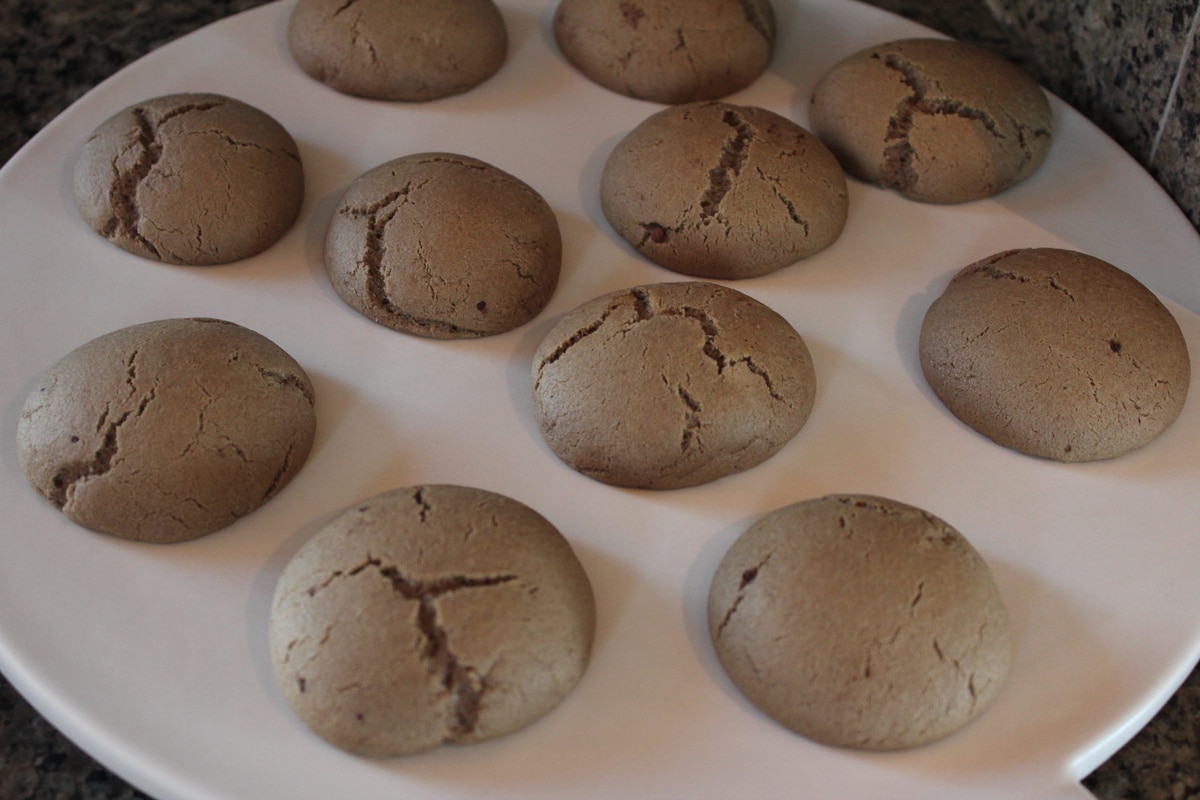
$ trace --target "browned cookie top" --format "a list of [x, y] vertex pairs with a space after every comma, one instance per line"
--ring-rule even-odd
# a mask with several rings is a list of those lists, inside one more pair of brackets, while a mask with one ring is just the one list
[[268, 339], [240, 325], [215, 319], [170, 319], [130, 326], [94, 339], [67, 354], [42, 377], [23, 408], [17, 433], [21, 465], [33, 486], [76, 524], [126, 538], [151, 542], [177, 542], [222, 529], [272, 498], [297, 474], [308, 456], [315, 432], [314, 395], [309, 378], [293, 358]]
[[595, 604], [589, 579], [567, 540], [541, 515], [511, 498], [471, 487], [436, 485], [399, 488], [360, 502], [340, 513], [300, 548], [279, 577], [270, 616], [269, 639], [273, 669], [286, 699], [303, 722], [332, 744], [356, 754], [377, 757], [409, 754], [451, 743], [469, 743], [512, 733], [550, 712], [575, 686], [588, 664], [595, 624]]
[[861, 495], [833, 495], [788, 505], [762, 517], [733, 543], [715, 572], [709, 594], [708, 619], [714, 647], [730, 679], [756, 707], [791, 730], [825, 744], [871, 750], [893, 750], [926, 744], [954, 732], [982, 713], [999, 694], [1012, 660], [1008, 613], [987, 564], [959, 532], [929, 512], [890, 499]]
[[803, 339], [781, 315], [739, 291], [709, 283], [685, 282], [639, 286], [591, 300], [565, 315], [540, 344], [533, 362], [534, 411], [541, 432], [553, 452], [571, 468], [605, 483], [649, 489], [671, 489], [701, 484], [753, 467], [778, 452], [803, 426], [813, 408], [816, 378], [811, 358]]
[[768, 0], [560, 0], [554, 20], [555, 37], [565, 57], [586, 77], [609, 89], [631, 97], [667, 103], [679, 103], [720, 98], [749, 85], [763, 73], [771, 61], [776, 35], [775, 15]]
[[649, 260], [680, 273], [704, 278], [737, 279], [767, 274], [825, 249], [839, 237], [847, 219], [848, 195], [845, 176], [836, 158], [819, 139], [792, 121], [765, 109], [716, 101], [674, 106], [651, 115], [620, 141], [607, 160], [600, 183], [603, 213], [618, 233]]
[[166, 263], [184, 265], [210, 265], [242, 260], [267, 249], [289, 230], [297, 218], [304, 198], [304, 175], [294, 139], [276, 120], [257, 108], [223, 95], [188, 93], [159, 97], [125, 108], [100, 125], [87, 140], [74, 170], [74, 192], [80, 214], [95, 231], [127, 251]]
[[366, 317], [395, 330], [435, 338], [472, 338], [502, 333], [529, 321], [544, 308], [557, 286], [563, 249], [556, 216], [542, 196], [518, 178], [480, 160], [450, 153], [421, 153], [392, 160], [363, 174], [346, 190], [330, 223], [326, 241], [326, 267], [335, 290], [346, 303]]
[[998, 443], [1022, 452], [1062, 461], [1087, 461], [1114, 457], [1145, 444], [1164, 431], [1181, 413], [1190, 382], [1190, 359], [1180, 327], [1168, 309], [1140, 282], [1111, 264], [1079, 252], [1050, 248], [1007, 250], [962, 269], [925, 314], [919, 345], [921, 365], [933, 391], [959, 419]]
[[906, 39], [866, 48], [833, 66], [819, 81], [811, 98], [810, 119], [814, 131], [835, 152], [848, 172], [916, 200], [935, 203], [958, 203], [994, 195], [1030, 176], [1044, 160], [1051, 146], [1053, 122], [1049, 100], [1034, 79], [1016, 65], [980, 47], [961, 42], [941, 39]]
[[288, 45], [293, 58], [308, 75], [343, 93], [380, 100], [427, 101], [465, 92], [494, 75], [503, 65], [507, 51], [507, 30], [501, 14], [493, 0], [299, 0], [289, 20]]

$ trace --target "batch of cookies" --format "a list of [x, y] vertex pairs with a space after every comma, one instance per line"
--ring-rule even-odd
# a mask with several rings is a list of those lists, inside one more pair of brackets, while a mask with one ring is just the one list
[[[531, 363], [534, 415], [547, 445], [565, 465], [605, 484], [659, 490], [701, 485], [771, 459], [805, 424], [813, 407], [817, 375], [804, 340], [783, 316], [722, 283], [793, 267], [837, 241], [847, 220], [847, 174], [924, 203], [963, 203], [990, 197], [1034, 173], [1051, 147], [1052, 110], [1042, 89], [1018, 67], [977, 48], [948, 40], [914, 39], [878, 44], [832, 65], [813, 90], [809, 130], [774, 112], [720, 100], [755, 81], [770, 64], [776, 40], [770, 0], [560, 0], [554, 19], [554, 38], [572, 68], [616, 93], [664, 104], [616, 144], [604, 167], [599, 198], [607, 222], [642, 258], [693, 279], [637, 286], [590, 300], [559, 318]], [[354, 754], [386, 758], [513, 733], [553, 710], [588, 667], [596, 605], [588, 578], [565, 537], [532, 508], [484, 489], [434, 484], [397, 489], [347, 507], [298, 551], [277, 581], [268, 646], [279, 685], [299, 719], [327, 741]], [[828, 745], [879, 750], [914, 747], [947, 736], [984, 711], [1006, 681], [1011, 645], [1007, 612], [988, 567], [966, 538], [932, 513], [886, 498], [847, 494], [804, 500], [764, 515], [731, 546], [711, 580], [708, 615], [713, 645], [730, 679], [759, 710], [794, 732]], [[81, 345], [46, 372], [24, 405], [17, 434], [22, 467], [35, 489], [81, 527], [143, 542], [172, 543], [220, 530], [276, 496], [306, 463], [316, 427], [314, 387], [300, 364], [265, 336], [217, 319], [168, 319], [127, 327]], [[1177, 419], [1191, 378], [1187, 347], [1175, 318], [1152, 293], [1121, 269], [1081, 252], [1017, 248], [964, 267], [927, 311], [918, 342], [924, 378], [949, 411], [999, 446], [1058, 461], [1107, 460], [1148, 443]], [[556, 291], [563, 248], [554, 211], [534, 188], [486, 162], [456, 153], [415, 153], [372, 168], [347, 186], [328, 227], [324, 263], [336, 294], [363, 316], [405, 335], [457, 340], [504, 333], [536, 318]], [[186, 94], [149, 99], [113, 115], [86, 141], [74, 175], [78, 211], [98, 234], [131, 253], [173, 265], [230, 263], [265, 251], [295, 224], [305, 195], [302, 163], [292, 136], [263, 111], [221, 94]], [[503, 18], [492, 0], [298, 0], [289, 22], [288, 47], [303, 72], [348, 95], [415, 104], [471, 90], [502, 69], [508, 44]], [[864, 632], [848, 638], [829, 619]]]

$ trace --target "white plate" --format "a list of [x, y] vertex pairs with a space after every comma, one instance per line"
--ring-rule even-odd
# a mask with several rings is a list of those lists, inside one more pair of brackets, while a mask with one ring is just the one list
[[[680, 277], [638, 259], [608, 229], [598, 209], [597, 176], [614, 142], [659, 106], [617, 96], [580, 79], [559, 56], [550, 33], [553, 2], [502, 0], [511, 36], [511, 57], [497, 77], [466, 95], [425, 105], [375, 103], [339, 95], [306, 78], [287, 57], [287, 0], [220, 22], [157, 51], [95, 89], [44, 130], [0, 174], [4, 341], [0, 382], [5, 444], [0, 465], [0, 667], [53, 723], [125, 778], [160, 798], [652, 798], [833, 796], [855, 798], [1084, 797], [1076, 780], [1116, 750], [1163, 704], [1200, 657], [1200, 390], [1168, 433], [1146, 448], [1105, 464], [1065, 465], [1024, 457], [984, 441], [946, 413], [924, 384], [916, 359], [916, 336], [924, 310], [959, 266], [1015, 246], [1071, 246], [1121, 265], [1171, 301], [1194, 354], [1200, 354], [1200, 239], [1164, 193], [1124, 152], [1071, 109], [1055, 102], [1059, 134], [1048, 161], [1032, 179], [995, 200], [942, 209], [853, 182], [848, 228], [831, 249], [771, 276], [735, 284], [784, 314], [810, 343], [820, 381], [815, 410], [805, 429], [774, 459], [745, 474], [669, 494], [621, 490], [590, 481], [561, 465], [543, 444], [532, 421], [529, 369], [533, 348], [559, 315], [601, 292]], [[383, 489], [423, 482], [455, 482], [503, 492], [542, 511], [575, 545], [599, 595], [599, 626], [593, 665], [576, 691], [546, 719], [503, 740], [391, 761], [358, 760], [322, 743], [292, 716], [272, 680], [265, 637], [270, 595], [285, 560], [336, 510]], [[871, 492], [922, 506], [956, 525], [990, 561], [1015, 620], [1016, 657], [1008, 685], [990, 711], [958, 734], [923, 749], [881, 756], [829, 749], [790, 734], [757, 713], [732, 688], [715, 661], [703, 619], [708, 580], [724, 549], [760, 512], [828, 492]], [[92, 336], [150, 319], [191, 315], [222, 317], [258, 329], [307, 367], [318, 391], [319, 435], [309, 463], [291, 486], [264, 508], [219, 534], [188, 544], [160, 547], [132, 544], [74, 527], [25, 485], [12, 443], [20, 406], [39, 372]], [[437, 148], [477, 156], [525, 179], [557, 209], [566, 244], [563, 280], [548, 310], [523, 329], [482, 341], [438, 342], [404, 336], [368, 322], [338, 301], [324, 275], [320, 255], [324, 228], [341, 189], [364, 170], [398, 155]], [[230, 94], [274, 114], [299, 141], [309, 185], [301, 222], [277, 247], [247, 262], [212, 268], [173, 268], [131, 256], [102, 241], [77, 217], [69, 191], [72, 164], [86, 135], [114, 111], [151, 96], [188, 90]], [[836, 59], [869, 44], [926, 30], [851, 0], [777, 0], [782, 34], [773, 69], [734, 101], [765, 106], [805, 123], [811, 85]]]

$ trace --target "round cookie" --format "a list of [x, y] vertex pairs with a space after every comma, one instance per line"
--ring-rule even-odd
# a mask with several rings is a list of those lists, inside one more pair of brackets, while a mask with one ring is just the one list
[[1070, 250], [1037, 248], [1002, 252], [961, 269], [925, 314], [919, 341], [920, 363], [931, 388], [954, 415], [994, 442], [1024, 453], [1069, 463], [1112, 458], [1146, 444], [1170, 426], [1182, 411], [1190, 381], [1190, 359], [1181, 329], [1169, 310], [1137, 279], [1099, 258]]
[[80, 526], [134, 540], [166, 544], [191, 539], [222, 529], [272, 498], [297, 474], [309, 454], [315, 431], [312, 384], [298, 363], [269, 339], [234, 323], [212, 319], [168, 319], [126, 327], [94, 339], [67, 354], [42, 376], [21, 411], [17, 434], [20, 464], [34, 488]]
[[279, 685], [295, 714], [323, 739], [347, 751], [373, 758], [409, 754], [451, 743], [470, 743], [518, 731], [551, 711], [570, 693], [586, 669], [594, 633], [595, 609], [590, 581], [566, 539], [544, 518], [521, 503], [492, 492], [460, 486], [438, 485], [395, 489], [344, 510], [301, 547], [278, 579], [269, 621], [270, 656]]
[[287, 35], [290, 54], [307, 75], [345, 94], [381, 100], [427, 101], [466, 92], [493, 76], [503, 65], [507, 50], [507, 31], [501, 14], [493, 0], [299, 0], [289, 19]]
[[561, 237], [554, 211], [536, 191], [510, 174], [477, 159], [446, 153], [421, 153], [390, 161], [363, 174], [349, 186], [332, 218], [326, 238], [326, 267], [336, 293], [350, 306], [373, 321], [402, 332], [442, 339], [471, 338], [503, 333], [529, 321], [544, 308], [557, 286], [562, 256]]
[[672, 104], [719, 98], [749, 86], [765, 71], [771, 59], [776, 37], [776, 23], [772, 5], [766, 0], [560, 0], [554, 19], [554, 35], [565, 58], [588, 79], [613, 91], [634, 98]]
[[617, 144], [604, 166], [600, 192], [603, 213], [618, 234], [650, 261], [680, 273], [703, 278], [738, 279], [763, 275], [813, 255], [833, 243], [845, 227], [848, 205], [846, 178], [834, 155], [813, 135], [788, 119], [767, 110], [715, 101], [669, 107], [647, 118]]
[[752, 704], [788, 729], [824, 744], [866, 750], [893, 750], [915, 747], [949, 735], [982, 713], [997, 696], [1007, 676], [1011, 658], [1010, 626], [1005, 606], [986, 563], [964, 537], [948, 524], [925, 511], [888, 499], [862, 495], [834, 495], [788, 505], [762, 517], [736, 540], [719, 564], [711, 584], [708, 609], [709, 630], [720, 662], [731, 680]]
[[217, 94], [185, 93], [154, 98], [121, 110], [98, 127], [85, 143], [74, 170], [74, 194], [81, 216], [98, 233], [128, 252], [170, 264], [196, 266], [228, 263], [254, 256], [278, 241], [296, 221], [304, 196], [304, 174], [296, 144], [288, 132], [268, 114], [243, 102]]
[[836, 153], [848, 173], [918, 201], [946, 204], [959, 203], [991, 196], [1027, 178], [1044, 160], [1051, 146], [1053, 123], [1050, 102], [1035, 80], [1015, 64], [975, 45], [944, 39], [905, 39], [867, 48], [834, 65], [817, 83], [810, 103], [811, 128]]
[[753, 298], [729, 288], [699, 281], [645, 285], [599, 297], [564, 315], [539, 345], [533, 361], [534, 415], [548, 447], [569, 467], [606, 484], [649, 489], [673, 489], [701, 484], [753, 467], [777, 453], [804, 425], [814, 404], [816, 379], [811, 357], [803, 339], [782, 316]]

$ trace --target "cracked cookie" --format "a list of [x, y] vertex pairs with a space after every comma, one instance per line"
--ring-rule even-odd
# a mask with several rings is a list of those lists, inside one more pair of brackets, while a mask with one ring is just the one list
[[847, 220], [848, 194], [845, 176], [836, 158], [818, 138], [790, 120], [764, 109], [715, 101], [674, 106], [649, 116], [615, 146], [602, 172], [600, 192], [603, 213], [616, 232], [648, 260], [682, 274], [714, 279], [739, 279], [765, 275], [825, 249], [839, 237]]
[[42, 376], [24, 404], [17, 430], [20, 465], [35, 489], [78, 525], [132, 540], [161, 543], [189, 540], [224, 528], [272, 498], [297, 474], [308, 457], [315, 431], [312, 383], [298, 363], [269, 339], [240, 325], [216, 319], [169, 319], [130, 326], [96, 338], [67, 354]]
[[1183, 333], [1170, 311], [1138, 280], [1111, 264], [1084, 253], [1054, 248], [1030, 248], [1002, 252], [963, 268], [926, 312], [919, 339], [920, 364], [930, 387], [951, 412], [970, 427], [999, 444], [1023, 453], [1066, 462], [1092, 461], [1118, 456], [1148, 443], [1170, 426], [1182, 411], [1190, 382], [1190, 360]]
[[776, 20], [769, 0], [560, 0], [554, 19], [554, 36], [564, 56], [580, 73], [595, 83], [626, 96], [669, 104], [716, 99], [751, 85], [770, 64], [776, 37]]
[[1051, 146], [1053, 122], [1050, 102], [1035, 80], [1014, 63], [977, 46], [957, 41], [936, 39], [905, 39], [867, 48], [832, 66], [815, 86], [810, 105], [811, 128], [837, 155], [848, 173], [918, 201], [945, 204], [961, 203], [994, 195], [1024, 180], [1042, 164]]
[[672, 489], [698, 485], [751, 468], [776, 454], [803, 427], [814, 405], [816, 377], [811, 357], [803, 339], [782, 316], [758, 301], [736, 290], [702, 281], [639, 286], [593, 299], [565, 315], [546, 336], [536, 351], [532, 368], [534, 413], [540, 432], [554, 454], [570, 467], [605, 484], [650, 489]]
[[720, 662], [733, 683], [753, 705], [790, 730], [824, 744], [866, 750], [894, 750], [915, 747], [949, 735], [982, 713], [995, 699], [1007, 677], [1011, 656], [1009, 615], [986, 562], [959, 532], [934, 515], [897, 501], [863, 495], [832, 495], [786, 506], [763, 516], [738, 538], [723, 557], [712, 580], [708, 602], [709, 631]]
[[311, 77], [344, 94], [382, 100], [423, 102], [466, 92], [493, 76], [503, 65], [507, 51], [507, 31], [501, 13], [492, 0], [299, 0], [290, 15], [287, 34], [288, 48], [295, 62]]
[[222, 264], [244, 259], [266, 250], [288, 232], [298, 216], [304, 197], [304, 174], [295, 140], [274, 118], [254, 107], [223, 95], [188, 93], [159, 97], [125, 108], [100, 125], [86, 141], [74, 170], [74, 196], [83, 219], [99, 234], [128, 252], [170, 264], [194, 266]]
[[326, 238], [326, 267], [335, 291], [348, 305], [375, 322], [405, 333], [443, 339], [483, 337], [509, 331], [532, 319], [546, 306], [558, 283], [563, 245], [555, 213], [539, 193], [515, 177], [478, 159], [447, 153], [420, 153], [390, 161], [363, 174], [349, 186], [333, 216]]
[[465, 744], [513, 733], [549, 713], [571, 692], [588, 666], [596, 613], [590, 581], [568, 541], [544, 517], [517, 501], [489, 491], [453, 485], [406, 487], [380, 494], [343, 511], [301, 547], [278, 578], [269, 621], [269, 646], [274, 671], [283, 693], [296, 715], [321, 737], [343, 750], [369, 757], [405, 755], [452, 743]]

